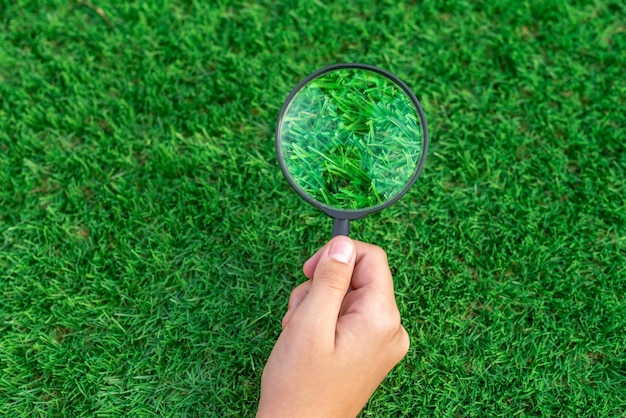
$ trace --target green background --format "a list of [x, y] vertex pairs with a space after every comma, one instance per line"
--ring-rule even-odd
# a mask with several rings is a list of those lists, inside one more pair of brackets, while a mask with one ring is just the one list
[[432, 141], [424, 172], [411, 191], [394, 206], [353, 224], [354, 238], [380, 245], [389, 253], [402, 320], [411, 337], [412, 349], [366, 406], [362, 416], [620, 416], [626, 412], [626, 133], [626, 10], [620, 1], [364, 2], [112, 2], [94, 1], [0, 1], [0, 416], [254, 416], [262, 367], [277, 337], [290, 290], [304, 279], [300, 265], [330, 237], [331, 221], [299, 198], [283, 179], [274, 155], [273, 130], [282, 101], [299, 80], [324, 65], [353, 61], [377, 65], [396, 74], [414, 90], [426, 112]]

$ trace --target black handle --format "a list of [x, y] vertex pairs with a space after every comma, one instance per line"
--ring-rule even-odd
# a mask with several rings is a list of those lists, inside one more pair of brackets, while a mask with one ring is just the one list
[[332, 234], [332, 237], [335, 237], [339, 235], [348, 236], [349, 236], [350, 228], [350, 221], [346, 219], [334, 219]]

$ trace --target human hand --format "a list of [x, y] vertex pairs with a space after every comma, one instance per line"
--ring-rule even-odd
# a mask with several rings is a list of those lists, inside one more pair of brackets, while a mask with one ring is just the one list
[[276, 343], [264, 369], [257, 417], [355, 417], [391, 369], [404, 357], [409, 347], [408, 334], [402, 326], [394, 295], [392, 278], [385, 252], [378, 247], [340, 236], [332, 239], [304, 264], [304, 274], [310, 279], [294, 289], [291, 294], [287, 312], [282, 321], [283, 330]]

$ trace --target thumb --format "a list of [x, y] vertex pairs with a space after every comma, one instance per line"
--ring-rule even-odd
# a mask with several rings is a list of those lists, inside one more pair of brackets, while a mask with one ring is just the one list
[[300, 317], [298, 322], [308, 328], [309, 332], [314, 332], [318, 330], [322, 332], [328, 332], [334, 338], [335, 328], [343, 300], [349, 288], [355, 263], [356, 248], [354, 243], [349, 237], [339, 236], [332, 239], [322, 250], [314, 272], [310, 290], [298, 308], [298, 313], [294, 312], [294, 320], [296, 315]]

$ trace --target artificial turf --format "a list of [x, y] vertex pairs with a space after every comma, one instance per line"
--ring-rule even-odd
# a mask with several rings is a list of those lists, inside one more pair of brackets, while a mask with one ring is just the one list
[[262, 367], [277, 337], [290, 290], [303, 279], [301, 263], [330, 237], [330, 220], [291, 191], [276, 162], [273, 139], [276, 118], [287, 93], [308, 73], [335, 62], [361, 62], [385, 68], [402, 78], [420, 98], [428, 120], [431, 143], [424, 171], [410, 192], [390, 208], [353, 223], [353, 237], [382, 246], [389, 253], [399, 307], [412, 344], [406, 359], [391, 373], [363, 411], [362, 416], [623, 416], [626, 412], [626, 80], [626, 11], [621, 1], [471, 1], [249, 2], [0, 1], [0, 416], [254, 416]]
[[280, 112], [276, 131], [277, 156], [285, 174], [296, 188], [323, 205], [344, 210], [372, 208], [390, 201], [408, 187], [414, 176], [418, 174], [426, 148], [426, 128], [420, 124], [418, 102], [402, 89], [398, 82], [370, 68], [346, 68], [342, 65], [315, 77], [291, 93]]

